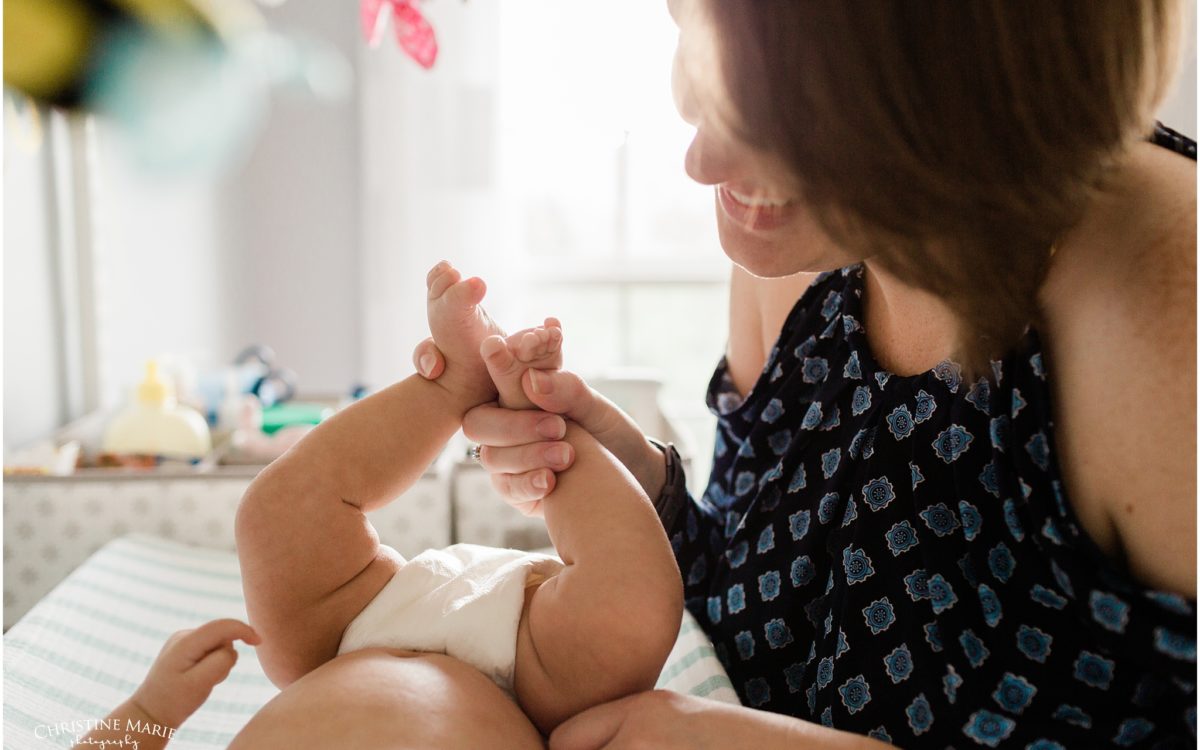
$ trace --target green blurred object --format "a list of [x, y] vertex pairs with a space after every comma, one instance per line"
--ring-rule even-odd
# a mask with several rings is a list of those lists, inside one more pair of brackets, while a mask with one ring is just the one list
[[317, 425], [327, 418], [333, 415], [335, 410], [331, 407], [319, 404], [312, 404], [293, 402], [287, 402], [272, 406], [263, 410], [262, 432], [268, 435], [273, 434], [279, 430], [292, 425]]

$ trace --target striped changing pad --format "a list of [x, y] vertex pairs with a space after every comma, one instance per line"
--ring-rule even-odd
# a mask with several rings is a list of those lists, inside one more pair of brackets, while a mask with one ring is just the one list
[[[130, 535], [108, 543], [71, 574], [4, 635], [4, 748], [12, 750], [45, 750], [52, 747], [69, 748], [78, 734], [53, 730], [56, 725], [104, 717], [136, 689], [170, 634], [223, 616], [247, 620], [235, 553], [198, 548], [143, 535]], [[255, 712], [278, 692], [261, 671], [254, 649], [238, 642], [239, 659], [229, 677], [214, 689], [208, 701], [178, 731], [169, 746], [172, 750], [225, 748]], [[707, 638], [686, 611], [680, 634], [657, 686], [734, 703], [738, 699]]]

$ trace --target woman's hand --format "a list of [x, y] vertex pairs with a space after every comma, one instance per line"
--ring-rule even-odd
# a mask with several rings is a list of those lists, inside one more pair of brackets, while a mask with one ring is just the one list
[[[529, 371], [521, 377], [526, 396], [541, 410], [510, 411], [488, 403], [471, 410], [464, 419], [463, 430], [469, 440], [481, 444], [480, 462], [490, 474], [493, 486], [510, 503], [527, 515], [541, 515], [540, 501], [555, 488], [555, 473], [569, 468], [574, 458], [569, 445], [560, 441], [565, 433], [565, 418], [574, 421], [591, 434], [629, 470], [652, 500], [658, 497], [665, 481], [665, 460], [628, 415], [587, 385], [578, 375], [565, 371]], [[432, 339], [425, 339], [414, 351], [414, 363], [419, 373], [429, 379], [436, 379], [444, 369], [444, 360]]]
[[844, 750], [880, 750], [889, 746], [875, 740], [830, 729], [786, 716], [667, 691], [657, 690], [637, 694], [584, 711], [560, 725], [549, 737], [549, 750], [630, 750], [646, 748], [661, 750], [721, 750], [727, 748], [753, 748], [760, 750], [807, 748], [826, 748]]

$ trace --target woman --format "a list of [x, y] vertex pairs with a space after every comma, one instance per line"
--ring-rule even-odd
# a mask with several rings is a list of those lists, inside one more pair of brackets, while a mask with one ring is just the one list
[[[706, 493], [676, 512], [666, 481], [671, 462], [625, 417], [569, 373], [548, 374], [526, 392], [540, 408], [575, 419], [622, 460], [659, 504], [684, 578], [687, 606], [707, 630], [746, 708], [727, 708], [695, 698], [649, 692], [584, 712], [554, 733], [553, 748], [743, 746], [855, 746], [869, 736], [903, 746], [1085, 747], [1105, 744], [1174, 747], [1195, 743], [1195, 143], [1155, 126], [1152, 115], [1170, 85], [1178, 54], [1182, 3], [1166, 0], [1131, 3], [871, 3], [671, 1], [681, 34], [674, 81], [681, 115], [698, 129], [685, 163], [689, 177], [715, 187], [722, 248], [734, 262], [729, 347], [710, 385], [709, 404], [720, 420], [713, 471]], [[544, 415], [479, 407], [464, 422], [502, 494], [528, 509], [554, 487], [554, 470], [535, 425]], [[423, 375], [436, 378], [441, 361], [427, 341], [414, 356]]]

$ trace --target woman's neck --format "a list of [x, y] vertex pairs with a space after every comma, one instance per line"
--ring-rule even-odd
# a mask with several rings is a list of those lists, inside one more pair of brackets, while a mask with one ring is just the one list
[[864, 290], [862, 303], [867, 342], [874, 359], [884, 369], [901, 377], [929, 371], [952, 354], [956, 332], [955, 316], [948, 306], [934, 295], [906, 284], [879, 267], [878, 263], [868, 259], [863, 261]]

